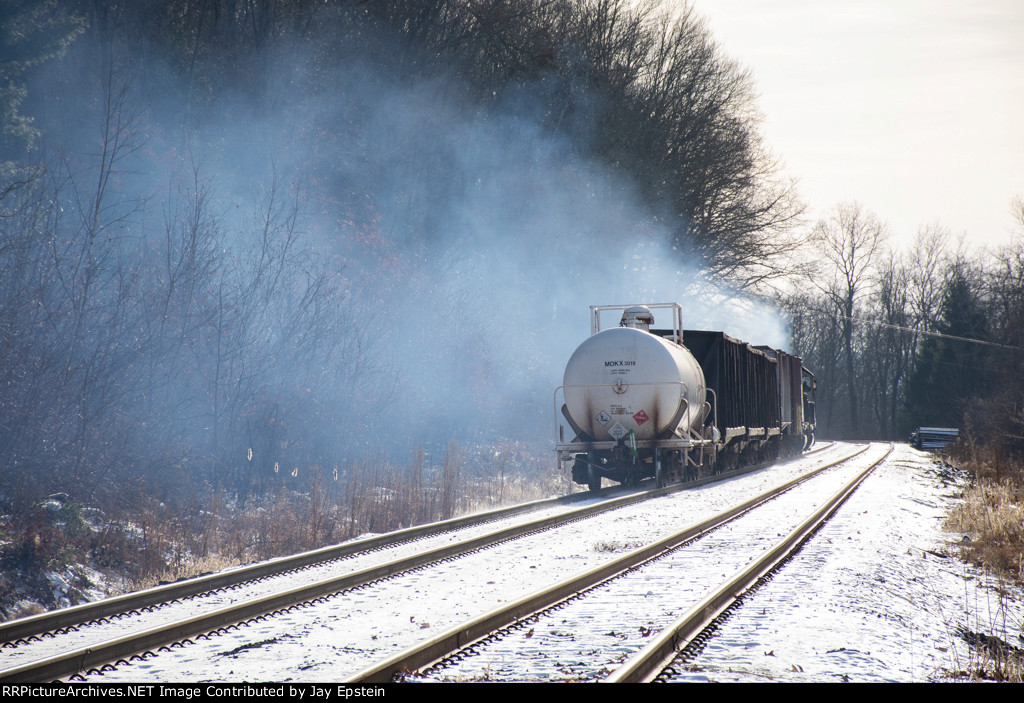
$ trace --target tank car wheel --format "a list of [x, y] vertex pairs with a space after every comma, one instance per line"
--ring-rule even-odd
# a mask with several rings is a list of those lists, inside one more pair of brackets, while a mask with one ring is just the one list
[[588, 488], [591, 492], [595, 492], [601, 490], [602, 476], [595, 470], [594, 465], [596, 458], [594, 452], [588, 452], [587, 459], [587, 482]]
[[665, 486], [672, 482], [676, 482], [685, 479], [684, 474], [688, 473], [688, 468], [684, 463], [686, 460], [685, 456], [676, 451], [666, 451], [662, 456], [656, 470], [656, 476], [657, 486], [660, 488]]

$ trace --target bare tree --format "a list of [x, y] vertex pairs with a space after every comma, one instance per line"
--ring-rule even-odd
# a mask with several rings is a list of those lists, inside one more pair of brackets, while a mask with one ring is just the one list
[[831, 216], [818, 222], [814, 230], [828, 265], [821, 278], [812, 281], [824, 294], [840, 326], [846, 365], [845, 376], [849, 418], [849, 432], [855, 436], [861, 431], [854, 343], [855, 318], [859, 303], [870, 291], [876, 279], [876, 259], [884, 247], [887, 237], [886, 227], [875, 215], [854, 202], [839, 205]]
[[936, 223], [920, 228], [915, 238], [910, 260], [910, 282], [912, 289], [911, 304], [914, 315], [914, 325], [924, 330], [934, 330], [939, 305], [942, 295], [942, 277], [941, 272], [946, 263], [950, 239], [949, 231]]
[[878, 266], [877, 285], [874, 292], [869, 317], [874, 324], [864, 328], [861, 352], [865, 358], [866, 376], [872, 382], [863, 384], [866, 389], [866, 400], [872, 408], [876, 429], [880, 436], [892, 438], [897, 437], [904, 387], [912, 365], [915, 347], [911, 324], [909, 272], [896, 255], [892, 252]]
[[607, 157], [632, 169], [652, 203], [669, 203], [678, 219], [673, 242], [681, 251], [701, 253], [713, 273], [730, 278], [740, 286], [752, 286], [777, 277], [785, 270], [785, 257], [802, 243], [792, 232], [803, 211], [792, 182], [781, 177], [779, 164], [763, 147], [757, 129], [760, 119], [755, 106], [755, 93], [749, 73], [723, 56], [706, 25], [689, 4], [668, 15], [654, 16], [642, 38], [646, 61], [639, 66], [624, 100], [614, 109], [620, 118], [606, 123], [617, 131], [609, 135], [610, 143], [620, 146]]
[[997, 446], [1002, 450], [1024, 456], [1024, 376], [1020, 371], [1024, 366], [1024, 199], [1017, 198], [1013, 205], [1013, 214], [1017, 224], [1017, 230], [1010, 243], [1000, 248], [994, 255], [986, 286], [990, 302], [990, 312], [993, 328], [1003, 346], [993, 356], [993, 361], [989, 372], [998, 379], [993, 385], [993, 392], [979, 403], [981, 411], [986, 418]]

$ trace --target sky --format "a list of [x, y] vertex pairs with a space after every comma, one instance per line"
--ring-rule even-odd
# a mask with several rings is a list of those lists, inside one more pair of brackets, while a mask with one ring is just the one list
[[974, 247], [1006, 244], [1017, 228], [1011, 215], [1011, 200], [1024, 197], [1024, 0], [691, 0], [725, 53], [751, 72], [764, 118], [762, 133], [767, 146], [796, 181], [812, 221], [828, 215], [840, 202], [855, 201], [887, 222], [897, 246], [909, 246], [921, 225], [939, 224]]

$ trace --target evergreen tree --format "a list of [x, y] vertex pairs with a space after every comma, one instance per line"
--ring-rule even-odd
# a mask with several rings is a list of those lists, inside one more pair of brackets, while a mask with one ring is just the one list
[[908, 385], [906, 406], [908, 426], [938, 426], [959, 427], [972, 398], [984, 395], [990, 385], [990, 375], [986, 369], [989, 362], [989, 348], [977, 341], [988, 341], [990, 336], [987, 319], [981, 299], [969, 273], [962, 265], [955, 265], [945, 287], [935, 336], [929, 336], [924, 340], [915, 370]]

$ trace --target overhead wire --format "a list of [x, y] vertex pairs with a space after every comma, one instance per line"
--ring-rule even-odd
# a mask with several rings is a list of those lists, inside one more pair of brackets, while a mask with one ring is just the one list
[[827, 315], [831, 315], [838, 319], [848, 320], [857, 323], [870, 325], [939, 338], [962, 342], [972, 343], [1010, 350], [1024, 352], [1024, 347], [953, 335], [938, 332], [919, 329], [872, 320], [839, 314], [838, 312], [831, 312], [818, 309], [816, 311]]

